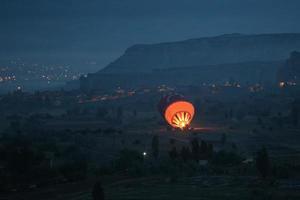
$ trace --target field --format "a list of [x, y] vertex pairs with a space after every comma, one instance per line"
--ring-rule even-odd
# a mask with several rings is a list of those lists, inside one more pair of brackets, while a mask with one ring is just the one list
[[[295, 200], [300, 198], [299, 186], [291, 187], [293, 184], [287, 185], [284, 181], [272, 183], [265, 183], [260, 181], [254, 177], [241, 177], [219, 176], [197, 176], [199, 177], [179, 178], [175, 180], [170, 180], [169, 178], [157, 177], [153, 177], [129, 179], [125, 179], [112, 182], [114, 183], [104, 184], [105, 196], [107, 200], [159, 200], [168, 199], [181, 200], [179, 199], [193, 200], [197, 199], [202, 200], [217, 200], [221, 199], [236, 200], [242, 199], [246, 200], [259, 199], [288, 199]], [[78, 183], [62, 185], [46, 190], [42, 190], [38, 192], [33, 192], [11, 197], [11, 200], [18, 199], [22, 200], [29, 199], [62, 200], [92, 200], [92, 197], [90, 188], [91, 182], [86, 182], [84, 183]], [[6, 198], [0, 198], [4, 200]]]
[[[92, 200], [91, 192], [95, 182], [100, 178], [107, 199], [115, 200], [128, 199], [150, 199], [247, 199], [299, 199], [300, 133], [299, 125], [293, 123], [292, 107], [293, 99], [288, 96], [280, 96], [274, 97], [269, 93], [237, 97], [229, 95], [220, 96], [216, 94], [200, 97], [191, 93], [189, 97], [196, 107], [196, 114], [190, 129], [185, 131], [171, 129], [157, 110], [156, 105], [161, 95], [155, 94], [143, 95], [105, 102], [92, 102], [80, 104], [74, 101], [68, 105], [58, 106], [40, 105], [26, 114], [26, 106], [21, 113], [13, 104], [6, 117], [2, 117], [0, 125], [2, 143], [12, 149], [9, 153], [19, 152], [19, 145], [9, 146], [10, 142], [24, 142], [20, 145], [28, 145], [32, 149], [29, 158], [33, 158], [28, 165], [40, 170], [40, 176], [35, 179], [35, 170], [27, 169], [27, 177], [34, 177], [31, 181], [23, 180], [21, 185], [10, 183], [10, 187], [3, 187], [7, 192], [0, 196], [0, 200], [41, 200]], [[213, 148], [210, 156], [200, 160], [196, 160], [189, 155], [188, 162], [184, 161], [182, 153], [183, 146], [192, 151], [192, 140], [209, 145]], [[267, 149], [271, 164], [273, 175], [264, 180], [260, 177], [255, 165], [257, 153], [263, 146]], [[158, 137], [159, 157], [154, 159], [153, 152], [153, 137]], [[136, 160], [128, 164], [127, 161], [132, 159], [131, 155], [122, 156], [123, 150], [129, 150]], [[36, 164], [34, 152], [43, 159]], [[176, 158], [172, 157], [171, 152], [176, 149]], [[24, 164], [22, 158], [13, 162]], [[7, 167], [8, 172], [19, 174]], [[6, 153], [6, 147], [0, 150]], [[220, 159], [216, 164], [213, 159]], [[18, 181], [17, 174], [14, 179]]]

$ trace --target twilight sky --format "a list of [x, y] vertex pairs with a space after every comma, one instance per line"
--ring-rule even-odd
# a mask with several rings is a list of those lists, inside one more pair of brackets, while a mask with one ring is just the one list
[[267, 33], [300, 32], [299, 20], [300, 16], [300, 0], [294, 0], [0, 0], [0, 59], [17, 56], [32, 59], [70, 62], [79, 62], [96, 61], [98, 70], [123, 53], [126, 48], [137, 43], [152, 43], [181, 40], [206, 36], [218, 35], [228, 33]]

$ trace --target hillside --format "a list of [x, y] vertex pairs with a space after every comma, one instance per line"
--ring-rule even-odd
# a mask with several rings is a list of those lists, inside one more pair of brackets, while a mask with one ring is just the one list
[[127, 49], [124, 54], [106, 67], [98, 72], [81, 79], [81, 89], [86, 91], [111, 88], [120, 87], [135, 88], [141, 86], [153, 86], [161, 84], [176, 85], [199, 85], [203, 83], [223, 83], [232, 78], [242, 83], [275, 83], [279, 67], [283, 65], [284, 60], [288, 58], [290, 53], [300, 49], [300, 34], [295, 33], [285, 34], [271, 34], [249, 35], [233, 34], [195, 39], [188, 40], [177, 42], [143, 45], [135, 45]]
[[219, 83], [221, 84], [232, 79], [236, 80], [243, 84], [260, 83], [273, 83], [275, 82], [278, 69], [283, 63], [283, 61], [275, 61], [271, 62], [253, 62], [237, 63], [214, 65], [210, 65], [196, 66], [173, 68], [154, 70], [152, 72], [120, 73], [99, 73], [91, 74], [86, 78], [81, 78], [81, 89], [85, 91], [103, 89], [116, 88], [120, 86], [124, 88], [136, 88], [142, 86], [155, 86], [164, 84], [176, 86], [177, 85], [200, 85], [204, 83]]
[[148, 72], [154, 69], [162, 69], [178, 67], [200, 66], [207, 65], [212, 65], [228, 63], [236, 63], [254, 61], [268, 61], [283, 60], [287, 58], [290, 52], [297, 50], [300, 50], [300, 34], [296, 33], [287, 33], [283, 34], [264, 34], [254, 35], [232, 34], [188, 40], [183, 41], [154, 44], [139, 44], [128, 48], [122, 56], [110, 64], [99, 73], [117, 73]]

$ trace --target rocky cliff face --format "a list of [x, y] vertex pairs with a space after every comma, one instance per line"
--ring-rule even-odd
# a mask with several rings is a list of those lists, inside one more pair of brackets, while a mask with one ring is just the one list
[[[223, 83], [231, 78], [233, 78], [243, 84], [254, 83], [275, 83], [279, 77], [285, 80], [295, 75], [295, 70], [300, 75], [295, 68], [295, 58], [296, 54], [284, 65], [284, 60], [289, 57], [290, 52], [296, 51], [300, 51], [300, 34], [275, 34], [247, 35], [233, 34], [214, 37], [187, 40], [180, 42], [166, 43], [147, 45], [136, 45], [128, 48], [122, 56], [102, 70], [95, 74], [91, 74], [86, 78], [82, 78], [80, 84], [82, 90], [87, 91], [114, 88], [119, 86], [123, 87], [134, 88], [141, 86], [153, 86], [161, 84], [174, 85], [200, 85], [203, 83]], [[290, 67], [286, 67], [278, 68], [287, 65]]]
[[110, 64], [104, 69], [99, 72], [102, 73], [121, 73], [144, 72], [149, 72], [155, 69], [160, 69], [195, 66], [212, 65], [228, 63], [236, 63], [252, 61], [268, 61], [283, 60], [287, 58], [290, 52], [298, 50], [300, 52], [300, 34], [268, 34], [252, 35], [230, 34], [220, 36], [186, 40], [185, 41], [165, 43], [145, 45], [135, 45], [127, 49], [122, 56]]

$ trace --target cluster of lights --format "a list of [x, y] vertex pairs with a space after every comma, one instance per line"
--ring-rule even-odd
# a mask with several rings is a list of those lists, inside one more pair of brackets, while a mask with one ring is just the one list
[[16, 81], [16, 76], [14, 75], [12, 76], [3, 76], [5, 77], [0, 76], [0, 82], [12, 81]]
[[264, 87], [263, 86], [259, 84], [255, 84], [255, 85], [249, 87], [250, 92], [251, 92], [255, 93], [253, 92], [259, 92], [264, 90]]
[[228, 81], [226, 81], [224, 85], [226, 87], [235, 87], [239, 88], [242, 86], [240, 84], [236, 82], [232, 83], [231, 83]]
[[281, 81], [283, 82], [279, 82], [279, 87], [282, 88], [286, 87], [287, 86], [296, 86], [297, 84], [298, 83], [291, 81], [286, 81], [288, 82]]
[[0, 80], [1, 82], [8, 81], [10, 76], [11, 81], [12, 80], [13, 80], [12, 76], [7, 75], [3, 75], [3, 73], [17, 74], [19, 80], [25, 80], [25, 81], [41, 79], [42, 80], [46, 80], [47, 82], [53, 80], [76, 80], [83, 74], [78, 72], [77, 73], [70, 70], [70, 66], [66, 65], [63, 65], [49, 66], [41, 64], [33, 63], [28, 63], [24, 62], [19, 59], [10, 61], [9, 66], [4, 66], [0, 67], [0, 72], [4, 72], [0, 75]]
[[174, 88], [169, 87], [163, 84], [163, 85], [157, 87], [157, 91], [160, 92], [169, 92], [174, 91]]
[[[77, 97], [79, 98], [78, 103], [85, 103], [102, 101], [113, 100], [126, 97], [132, 96], [138, 94], [143, 94], [148, 93], [152, 91], [150, 88], [146, 88], [138, 90], [133, 90], [125, 91], [127, 90], [120, 88], [122, 87], [116, 87], [118, 88], [114, 90], [114, 94], [110, 95], [106, 94], [92, 97], [91, 99], [84, 99], [81, 97]], [[173, 91], [174, 89], [169, 87], [165, 85], [158, 86], [157, 91], [158, 92], [162, 92]]]

